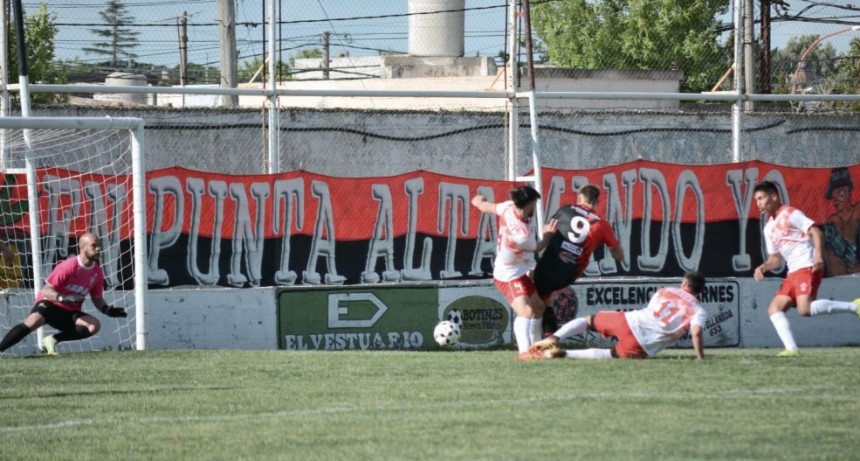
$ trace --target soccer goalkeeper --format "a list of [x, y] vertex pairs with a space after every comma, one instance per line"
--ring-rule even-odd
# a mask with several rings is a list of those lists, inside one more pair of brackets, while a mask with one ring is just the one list
[[101, 248], [98, 236], [92, 233], [85, 233], [78, 239], [79, 255], [69, 258], [57, 265], [47, 278], [44, 286], [35, 298], [35, 304], [30, 313], [23, 322], [13, 327], [0, 342], [0, 353], [16, 344], [32, 332], [46, 323], [60, 331], [56, 334], [44, 337], [43, 348], [48, 355], [57, 355], [56, 347], [59, 342], [80, 340], [90, 337], [99, 331], [101, 325], [98, 319], [82, 311], [82, 304], [88, 293], [95, 307], [109, 317], [127, 317], [126, 309], [109, 305], [103, 298], [104, 282], [104, 274], [99, 263]]

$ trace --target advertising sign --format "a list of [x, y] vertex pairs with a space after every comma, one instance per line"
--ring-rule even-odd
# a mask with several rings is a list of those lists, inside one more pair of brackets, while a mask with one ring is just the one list
[[443, 287], [432, 285], [400, 285], [360, 287], [342, 287], [336, 286], [281, 289], [277, 294], [279, 348], [290, 350], [423, 350], [439, 348], [432, 336], [433, 329], [440, 320], [446, 319], [462, 323], [462, 334], [457, 348], [477, 348], [508, 344], [511, 336], [511, 318], [504, 300], [490, 284]]

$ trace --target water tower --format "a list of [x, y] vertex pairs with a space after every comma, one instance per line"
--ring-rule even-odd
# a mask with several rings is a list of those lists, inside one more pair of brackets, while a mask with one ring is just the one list
[[462, 57], [464, 53], [464, 38], [465, 0], [408, 0], [409, 28], [408, 50], [410, 56], [423, 57]]

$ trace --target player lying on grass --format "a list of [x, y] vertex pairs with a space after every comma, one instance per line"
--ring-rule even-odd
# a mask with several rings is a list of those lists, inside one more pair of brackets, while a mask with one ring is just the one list
[[[674, 345], [689, 329], [697, 359], [704, 360], [703, 327], [706, 321], [706, 312], [697, 298], [705, 286], [706, 280], [699, 272], [687, 272], [682, 281], [680, 287], [665, 287], [658, 290], [652, 297], [647, 307], [630, 312], [610, 311], [602, 311], [583, 319], [575, 319], [562, 326], [551, 336], [532, 345], [528, 351], [532, 359], [555, 358], [593, 359], [628, 358], [646, 358], [655, 356], [657, 352]], [[558, 347], [558, 341], [586, 331], [586, 328], [606, 336], [618, 339], [616, 345], [610, 349], [565, 350]]]
[[57, 265], [47, 278], [45, 284], [36, 297], [34, 306], [24, 322], [14, 326], [0, 342], [0, 353], [9, 348], [46, 323], [60, 331], [56, 335], [46, 336], [43, 340], [43, 347], [49, 355], [56, 355], [56, 345], [61, 342], [85, 339], [97, 333], [100, 328], [99, 320], [81, 311], [86, 294], [91, 296], [93, 304], [103, 313], [111, 317], [127, 317], [125, 308], [112, 307], [103, 299], [104, 275], [99, 262], [101, 250], [98, 236], [92, 233], [85, 233], [79, 239], [79, 255], [69, 258]]

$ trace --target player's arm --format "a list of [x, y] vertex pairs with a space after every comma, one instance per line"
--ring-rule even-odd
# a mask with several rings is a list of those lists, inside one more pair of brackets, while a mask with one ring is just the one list
[[622, 246], [620, 245], [619, 245], [615, 247], [610, 247], [609, 250], [611, 256], [614, 260], [618, 262], [622, 262], [625, 258], [625, 254]]
[[541, 240], [537, 244], [535, 251], [539, 253], [545, 249], [549, 245], [551, 241], [553, 236], [557, 230], [558, 220], [554, 218], [551, 218], [548, 223], [543, 226], [543, 232]]
[[823, 243], [824, 239], [822, 230], [816, 225], [812, 225], [807, 231], [810, 236], [814, 246], [813, 253], [813, 270], [823, 270], [825, 266], [823, 256]]
[[496, 210], [496, 204], [492, 202], [487, 201], [482, 195], [476, 194], [471, 201], [472, 205], [476, 207], [480, 212], [488, 214], [495, 214]]
[[782, 256], [778, 253], [771, 253], [768, 257], [764, 262], [755, 269], [754, 274], [754, 279], [758, 281], [762, 280], [764, 277], [764, 273], [772, 270], [776, 268], [780, 265], [782, 261]]
[[93, 298], [92, 301], [96, 308], [101, 312], [106, 315], [110, 317], [127, 317], [127, 312], [124, 308], [120, 307], [116, 307], [112, 306], [105, 301], [104, 298]]
[[71, 294], [67, 295], [60, 294], [53, 286], [48, 283], [45, 283], [40, 292], [44, 298], [50, 301], [55, 301], [63, 303], [81, 303], [85, 300], [83, 296]]
[[695, 351], [697, 360], [705, 360], [704, 351], [703, 330], [701, 325], [693, 324], [695, 325], [691, 325], [691, 334], [693, 346]]

